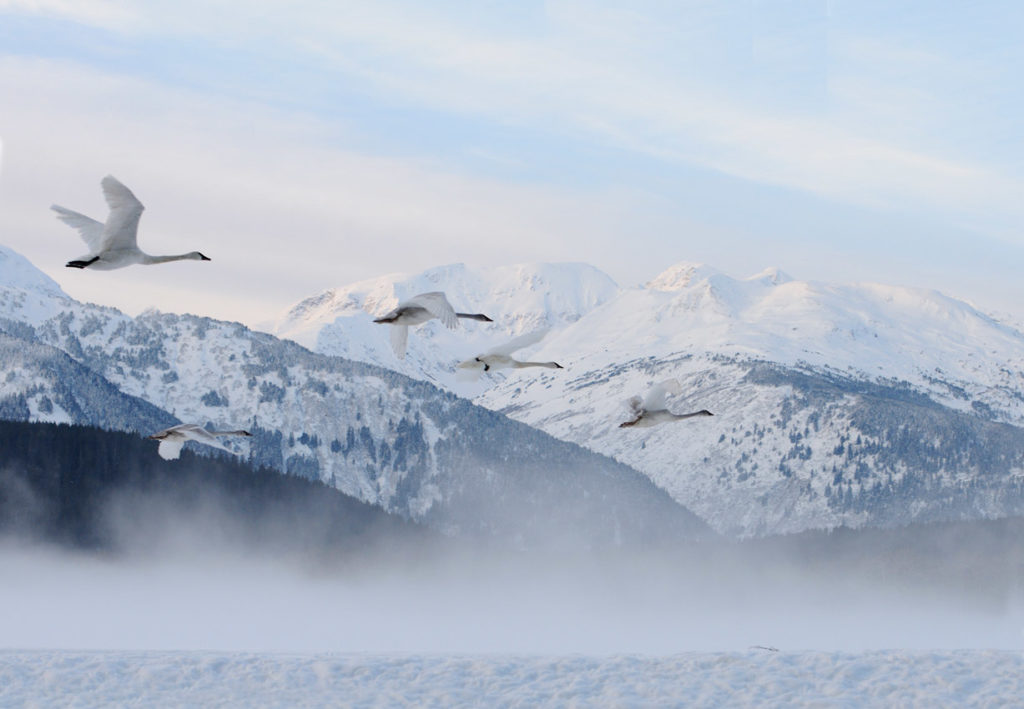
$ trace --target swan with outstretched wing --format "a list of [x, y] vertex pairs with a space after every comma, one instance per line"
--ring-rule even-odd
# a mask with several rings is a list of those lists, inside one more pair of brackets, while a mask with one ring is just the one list
[[392, 346], [399, 359], [404, 359], [407, 348], [409, 326], [416, 326], [437, 318], [450, 330], [458, 327], [459, 319], [468, 319], [486, 322], [493, 322], [487, 315], [456, 312], [443, 292], [429, 292], [417, 295], [399, 303], [393, 310], [378, 318], [374, 319], [375, 323], [391, 325], [391, 338]]
[[649, 427], [672, 421], [676, 421], [701, 416], [713, 416], [711, 412], [705, 409], [696, 412], [681, 414], [674, 414], [667, 409], [667, 395], [679, 395], [682, 391], [682, 387], [677, 379], [672, 378], [653, 384], [643, 398], [636, 395], [627, 400], [625, 404], [630, 413], [631, 419], [620, 424], [619, 428], [636, 427]]
[[185, 442], [190, 440], [238, 455], [238, 453], [225, 446], [219, 441], [217, 437], [251, 437], [250, 433], [244, 430], [224, 431], [208, 431], [204, 428], [195, 424], [180, 424], [150, 435], [147, 438], [159, 441], [158, 454], [166, 460], [178, 459]]
[[181, 260], [193, 260], [210, 261], [208, 257], [197, 251], [178, 255], [152, 256], [141, 251], [137, 244], [137, 230], [144, 207], [131, 191], [114, 177], [107, 175], [100, 183], [110, 211], [105, 224], [86, 216], [58, 205], [51, 205], [59, 220], [77, 230], [89, 249], [89, 253], [66, 264], [70, 268], [101, 270], [113, 270], [137, 264], [149, 265]]
[[547, 328], [521, 335], [503, 344], [473, 358], [459, 363], [457, 367], [460, 378], [477, 379], [485, 372], [490, 372], [501, 369], [537, 367], [555, 369], [563, 369], [561, 365], [556, 362], [522, 361], [512, 358], [512, 353], [540, 342], [548, 332]]

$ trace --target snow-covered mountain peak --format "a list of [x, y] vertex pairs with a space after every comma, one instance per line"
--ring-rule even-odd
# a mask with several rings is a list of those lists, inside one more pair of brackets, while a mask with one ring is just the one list
[[644, 285], [647, 289], [665, 291], [676, 291], [684, 289], [715, 275], [720, 275], [720, 271], [705, 264], [689, 262], [679, 262], [660, 273], [653, 279]]
[[68, 297], [56, 282], [33, 265], [24, 257], [7, 247], [0, 245], [0, 287], [7, 287], [36, 292], [59, 297]]
[[46, 275], [18, 253], [0, 244], [0, 318], [8, 318], [33, 323], [37, 323], [49, 318], [62, 311], [70, 301], [70, 297], [65, 293], [55, 281]]
[[[331, 289], [298, 303], [270, 328], [272, 332], [318, 351], [377, 364], [414, 376], [453, 386], [454, 362], [488, 350], [511, 337], [544, 328], [560, 328], [580, 320], [586, 313], [616, 297], [621, 291], [612, 279], [594, 267], [580, 263], [527, 263], [493, 267], [479, 267], [458, 263], [431, 268], [418, 274], [391, 274]], [[484, 313], [493, 319], [493, 323], [466, 322], [451, 332], [435, 321], [416, 328], [409, 338], [409, 351], [405, 360], [398, 360], [391, 350], [388, 327], [372, 323], [372, 318], [387, 312], [400, 301], [422, 292], [443, 291], [458, 312]]]
[[756, 281], [768, 285], [780, 285], [794, 280], [789, 274], [776, 267], [769, 267], [754, 275], [744, 280], [751, 281]]

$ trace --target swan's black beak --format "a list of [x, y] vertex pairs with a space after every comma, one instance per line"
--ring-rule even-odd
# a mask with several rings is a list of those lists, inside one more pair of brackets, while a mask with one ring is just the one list
[[562, 369], [565, 368], [561, 365], [557, 363], [554, 363], [556, 369], [557, 368]]
[[210, 261], [213, 260], [203, 254], [201, 253], [199, 253], [200, 259], [204, 261]]

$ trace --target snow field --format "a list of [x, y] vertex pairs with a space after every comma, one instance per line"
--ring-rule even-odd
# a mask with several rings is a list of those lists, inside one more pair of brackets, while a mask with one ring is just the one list
[[0, 706], [255, 706], [266, 707], [333, 706], [375, 707], [380, 706], [680, 706], [703, 707], [738, 706], [778, 707], [903, 706], [954, 707], [1020, 706], [1024, 692], [1024, 655], [1005, 651], [872, 652], [860, 653], [747, 651], [718, 653], [691, 653], [669, 656], [577, 656], [286, 654], [196, 652], [7, 651], [0, 652]]

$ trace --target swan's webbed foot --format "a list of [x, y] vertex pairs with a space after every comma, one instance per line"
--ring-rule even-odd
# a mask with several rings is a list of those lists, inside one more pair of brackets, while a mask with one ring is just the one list
[[88, 260], [75, 260], [69, 261], [66, 265], [66, 267], [76, 268], [83, 269], [94, 263], [99, 260], [98, 255]]

